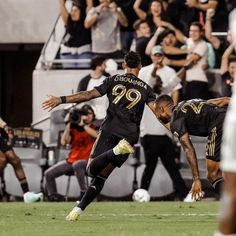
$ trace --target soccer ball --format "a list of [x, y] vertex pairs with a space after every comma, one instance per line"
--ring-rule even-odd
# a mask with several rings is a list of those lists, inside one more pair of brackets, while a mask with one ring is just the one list
[[149, 202], [150, 200], [150, 196], [147, 190], [143, 189], [137, 189], [133, 194], [132, 199], [133, 197], [133, 201], [138, 202]]

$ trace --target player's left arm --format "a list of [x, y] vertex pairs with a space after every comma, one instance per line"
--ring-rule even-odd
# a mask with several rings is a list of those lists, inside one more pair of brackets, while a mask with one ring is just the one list
[[101, 96], [100, 92], [96, 89], [95, 88], [93, 89], [88, 91], [84, 91], [71, 95], [57, 97], [52, 95], [48, 95], [49, 99], [45, 100], [42, 104], [42, 108], [45, 110], [49, 109], [49, 111], [50, 111], [57, 106], [63, 103], [79, 103], [83, 102], [88, 101], [94, 98], [101, 97]]
[[192, 197], [197, 200], [199, 200], [202, 196], [202, 189], [199, 172], [197, 158], [195, 150], [193, 145], [189, 137], [189, 135], [186, 131], [186, 133], [182, 135], [179, 139], [187, 158], [187, 159], [192, 171], [193, 181], [192, 187], [191, 189]]
[[231, 97], [222, 97], [220, 98], [219, 98], [207, 100], [207, 103], [210, 103], [215, 105], [221, 107], [228, 105], [231, 99], [229, 98]]

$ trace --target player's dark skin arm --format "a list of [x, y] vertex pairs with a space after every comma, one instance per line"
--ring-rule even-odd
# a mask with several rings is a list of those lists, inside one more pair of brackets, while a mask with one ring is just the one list
[[192, 171], [193, 179], [199, 179], [199, 175], [197, 159], [195, 150], [191, 141], [188, 134], [189, 133], [185, 133], [184, 135], [179, 138], [181, 139], [179, 139], [185, 153], [186, 153], [187, 159], [191, 167]]
[[221, 107], [229, 104], [230, 100], [230, 98], [228, 97], [221, 97], [223, 98], [219, 98], [207, 100], [207, 103], [210, 103], [218, 106]]
[[198, 198], [198, 194], [202, 193], [201, 192], [201, 183], [200, 179], [199, 174], [198, 164], [195, 150], [187, 132], [184, 135], [179, 138], [181, 144], [186, 155], [187, 159], [192, 171], [193, 181], [192, 189], [191, 190], [193, 198], [199, 199]]
[[64, 102], [61, 99], [61, 97], [57, 97], [52, 95], [49, 95], [49, 99], [43, 102], [42, 104], [42, 108], [45, 110], [49, 109], [49, 111], [50, 111], [57, 106], [63, 103], [80, 103], [83, 102], [88, 101], [94, 98], [101, 97], [101, 94], [95, 89], [93, 89], [88, 91], [84, 91], [71, 95], [64, 96], [65, 100]]

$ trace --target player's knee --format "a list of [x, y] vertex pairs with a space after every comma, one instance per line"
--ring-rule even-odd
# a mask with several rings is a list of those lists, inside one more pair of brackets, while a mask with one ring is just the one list
[[7, 160], [4, 158], [2, 159], [1, 157], [0, 162], [0, 171], [1, 171], [5, 168], [7, 164]]

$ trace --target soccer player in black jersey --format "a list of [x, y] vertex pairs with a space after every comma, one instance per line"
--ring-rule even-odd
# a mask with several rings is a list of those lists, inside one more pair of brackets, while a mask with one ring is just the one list
[[138, 141], [139, 135], [139, 128], [145, 104], [147, 104], [154, 112], [155, 96], [150, 86], [136, 76], [141, 68], [141, 60], [139, 55], [133, 51], [126, 54], [124, 61], [124, 68], [126, 73], [122, 75], [116, 75], [106, 78], [101, 85], [89, 91], [80, 92], [74, 95], [59, 97], [52, 96], [42, 104], [44, 109], [51, 109], [62, 103], [78, 103], [102, 96], [106, 94], [109, 100], [109, 106], [107, 110], [107, 115], [100, 128], [100, 132], [92, 150], [87, 170], [88, 174], [93, 177], [93, 181], [84, 196], [81, 200], [77, 207], [72, 210], [66, 219], [72, 221], [77, 220], [82, 211], [88, 206], [101, 191], [107, 178], [116, 167], [120, 167], [127, 159], [129, 154], [134, 151], [132, 146]]
[[226, 106], [230, 102], [228, 97], [213, 99], [206, 101], [199, 99], [194, 99], [181, 102], [175, 107], [171, 97], [167, 95], [160, 95], [156, 101], [156, 115], [163, 125], [171, 131], [174, 135], [178, 136], [192, 170], [193, 180], [193, 184], [190, 192], [194, 200], [199, 200], [203, 196], [198, 167], [197, 159], [195, 150], [191, 141], [189, 135], [208, 137], [208, 140], [206, 154], [207, 172], [208, 170], [207, 178], [210, 182], [218, 194], [220, 193], [220, 187], [223, 180], [221, 171], [219, 166], [220, 158], [220, 150], [223, 124], [226, 112]]

